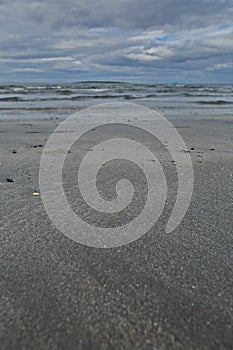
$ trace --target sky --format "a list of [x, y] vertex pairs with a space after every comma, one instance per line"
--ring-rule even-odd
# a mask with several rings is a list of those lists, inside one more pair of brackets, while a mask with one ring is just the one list
[[66, 82], [94, 80], [163, 83], [175, 82], [180, 83], [233, 83], [233, 0], [77, 0], [0, 0], [0, 83], [13, 82]]

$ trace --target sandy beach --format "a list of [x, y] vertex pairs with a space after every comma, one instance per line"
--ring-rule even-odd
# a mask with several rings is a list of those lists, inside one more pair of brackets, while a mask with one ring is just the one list
[[0, 280], [0, 350], [233, 350], [233, 58], [233, 0], [143, 0], [87, 0], [32, 1], [20, 0], [0, 0]]
[[[33, 192], [39, 191], [39, 168], [41, 153], [51, 133], [61, 120], [54, 118], [34, 119], [0, 120], [0, 145], [1, 161], [0, 180], [1, 202], [1, 342], [3, 349], [174, 349], [230, 349], [233, 343], [232, 320], [233, 311], [232, 294], [232, 219], [233, 197], [232, 193], [233, 177], [233, 121], [231, 116], [203, 116], [197, 118], [168, 118], [179, 132], [189, 148], [194, 170], [194, 191], [190, 207], [180, 226], [170, 234], [164, 233], [164, 224], [168, 218], [166, 211], [154, 227], [142, 238], [128, 245], [113, 249], [100, 249], [83, 246], [67, 238], [53, 226], [46, 213], [40, 197], [33, 196]], [[161, 153], [161, 157], [166, 162], [168, 181], [173, 185], [174, 164]], [[75, 197], [72, 185], [76, 174], [67, 172], [67, 189], [71, 202]], [[82, 146], [87, 149], [92, 147], [87, 138]], [[75, 149], [70, 153], [75, 157]]]
[[233, 0], [143, 0], [87, 0], [32, 1], [20, 0], [0, 0], [0, 276], [0, 350], [233, 350], [233, 58]]

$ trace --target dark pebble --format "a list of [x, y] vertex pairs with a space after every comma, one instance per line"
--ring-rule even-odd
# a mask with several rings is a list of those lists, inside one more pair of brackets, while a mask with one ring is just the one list
[[15, 150], [13, 150], [12, 153], [15, 154], [18, 152]]
[[11, 183], [14, 182], [14, 179], [8, 178], [7, 177], [6, 181]]
[[40, 144], [38, 145], [34, 145], [33, 148], [42, 147], [44, 146]]

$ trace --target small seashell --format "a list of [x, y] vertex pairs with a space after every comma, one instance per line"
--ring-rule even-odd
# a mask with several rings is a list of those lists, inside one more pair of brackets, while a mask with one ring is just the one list
[[33, 196], [39, 196], [41, 194], [38, 192], [33, 192]]

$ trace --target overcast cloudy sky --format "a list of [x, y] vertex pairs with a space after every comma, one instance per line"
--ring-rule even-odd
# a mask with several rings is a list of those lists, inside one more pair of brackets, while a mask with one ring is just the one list
[[76, 0], [0, 0], [0, 82], [47, 81], [113, 80], [143, 82], [233, 82], [233, 0]]

